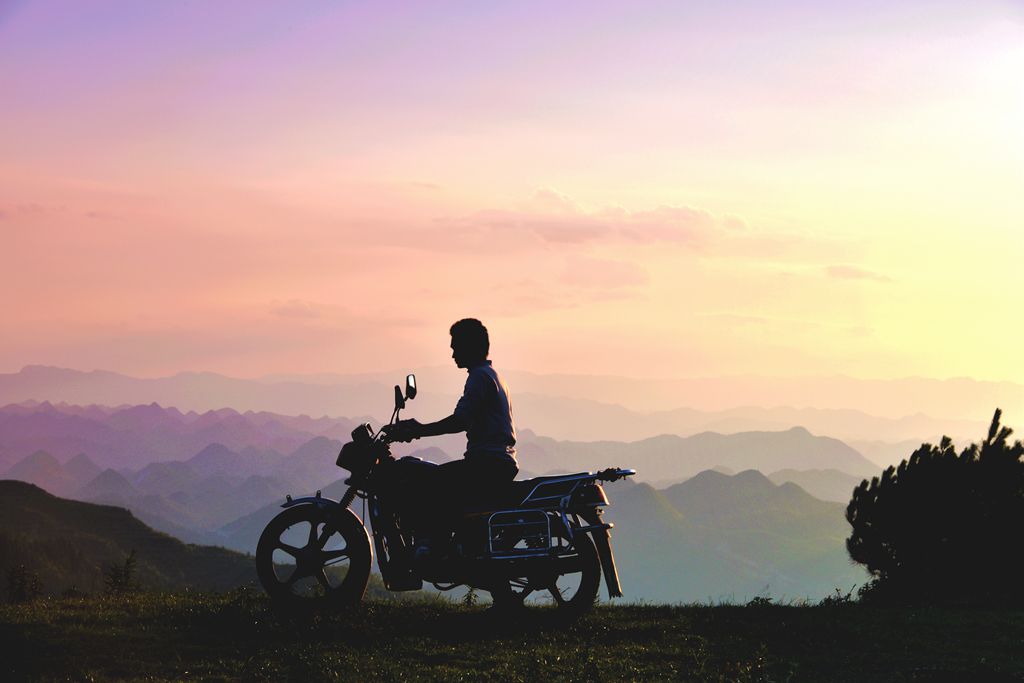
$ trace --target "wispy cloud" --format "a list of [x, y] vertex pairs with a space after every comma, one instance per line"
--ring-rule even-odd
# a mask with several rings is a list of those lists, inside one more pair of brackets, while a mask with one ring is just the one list
[[51, 207], [47, 207], [37, 203], [16, 203], [0, 205], [0, 220], [11, 220], [21, 218], [42, 216], [57, 210]]
[[286, 301], [274, 301], [271, 305], [271, 313], [277, 316], [287, 318], [318, 318], [322, 315], [315, 305], [310, 302], [294, 299]]
[[848, 265], [830, 265], [825, 268], [825, 272], [828, 277], [836, 279], [864, 280], [887, 283], [892, 281], [892, 278], [882, 274], [856, 266]]
[[484, 209], [466, 215], [437, 219], [432, 230], [421, 231], [419, 245], [426, 249], [462, 251], [466, 250], [525, 249], [539, 246], [551, 248], [577, 248], [585, 246], [671, 244], [691, 249], [700, 250], [716, 242], [719, 238], [742, 231], [746, 226], [742, 220], [734, 216], [717, 216], [707, 210], [686, 206], [663, 205], [650, 209], [632, 211], [619, 207], [605, 207], [594, 210], [583, 208], [570, 197], [550, 189], [537, 190], [529, 201], [516, 208]]
[[560, 280], [565, 284], [589, 288], [614, 289], [639, 286], [647, 284], [649, 277], [646, 271], [637, 264], [625, 261], [585, 257], [571, 257], [566, 260], [566, 269]]

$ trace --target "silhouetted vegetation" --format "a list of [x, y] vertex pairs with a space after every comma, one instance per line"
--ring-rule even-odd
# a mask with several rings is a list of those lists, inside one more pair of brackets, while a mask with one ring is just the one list
[[861, 590], [861, 600], [890, 603], [961, 604], [1024, 604], [1024, 557], [1019, 546], [1024, 534], [1024, 448], [1020, 441], [1010, 444], [1011, 429], [1000, 425], [1001, 411], [996, 410], [987, 438], [981, 444], [972, 444], [959, 453], [947, 436], [938, 445], [924, 444], [897, 468], [890, 467], [869, 482], [865, 480], [855, 489], [846, 514], [853, 531], [846, 544], [851, 559], [866, 566], [875, 579]]
[[42, 583], [38, 573], [27, 568], [25, 564], [18, 564], [8, 570], [6, 577], [8, 602], [14, 604], [29, 602], [42, 595]]
[[107, 593], [122, 593], [135, 591], [139, 587], [136, 579], [137, 565], [136, 550], [132, 549], [123, 562], [108, 565], [104, 572], [104, 583]]

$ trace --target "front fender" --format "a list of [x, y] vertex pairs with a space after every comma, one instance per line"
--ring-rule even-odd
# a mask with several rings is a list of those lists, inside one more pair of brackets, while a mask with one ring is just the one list
[[317, 495], [315, 496], [307, 496], [294, 499], [290, 496], [286, 496], [286, 502], [280, 506], [285, 509], [304, 504], [312, 504], [322, 508], [341, 507], [339, 502]]

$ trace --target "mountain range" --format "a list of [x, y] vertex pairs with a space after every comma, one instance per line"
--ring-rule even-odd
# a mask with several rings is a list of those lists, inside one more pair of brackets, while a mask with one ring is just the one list
[[240, 412], [226, 408], [199, 413], [151, 404], [110, 408], [93, 405], [85, 406], [31, 402], [0, 407], [0, 467], [8, 467], [29, 452], [42, 449], [62, 460], [84, 452], [100, 467], [135, 467], [162, 460], [178, 460], [193, 456], [214, 442], [245, 454], [246, 462], [256, 462], [295, 450], [313, 438], [320, 436], [335, 439], [347, 439], [356, 422], [345, 418], [317, 418], [288, 416], [262, 412]]
[[659, 491], [645, 484], [609, 485], [608, 492], [612, 503], [605, 518], [614, 523], [613, 542], [620, 571], [629, 598], [657, 602], [743, 602], [766, 593], [776, 599], [821, 598], [838, 588], [844, 592], [868, 580], [867, 572], [850, 562], [843, 544], [850, 531], [843, 515], [844, 505], [818, 500], [790, 482], [777, 486], [757, 471], [745, 471], [731, 476], [707, 470], [684, 482]]
[[[740, 600], [769, 590], [774, 596], [818, 597], [864, 579], [859, 569], [849, 565], [842, 542], [847, 533], [843, 498], [861, 478], [876, 475], [880, 469], [841, 441], [793, 428], [780, 432], [706, 433], [685, 437], [666, 435], [634, 442], [580, 442], [555, 440], [524, 430], [520, 435], [521, 479], [532, 475], [620, 466], [637, 468], [643, 475], [642, 482], [609, 485], [621, 569], [631, 598], [658, 601]], [[62, 496], [129, 509], [137, 521], [182, 540], [252, 553], [263, 525], [278, 512], [285, 493], [303, 495], [322, 488], [326, 497], [341, 498], [346, 473], [333, 465], [342, 440], [354, 420], [296, 417], [222, 409], [201, 414], [157, 406], [87, 407], [42, 403], [0, 407], [0, 441], [14, 461], [0, 476], [30, 481]], [[424, 448], [425, 441], [402, 446], [406, 450], [438, 461], [458, 452], [460, 438], [452, 437]], [[206, 438], [223, 438], [233, 445], [215, 441], [197, 446]], [[263, 442], [293, 446], [281, 451]], [[164, 441], [153, 446], [157, 431]], [[773, 481], [754, 469], [772, 473]], [[801, 485], [825, 500], [813, 498]]]
[[[519, 426], [553, 438], [576, 440], [638, 440], [662, 434], [689, 435], [704, 431], [730, 432], [781, 430], [800, 424], [815, 433], [850, 440], [891, 442], [935, 440], [947, 434], [957, 439], [972, 438], [986, 427], [992, 411], [1000, 405], [1008, 417], [1024, 413], [1024, 386], [1006, 382], [982, 382], [966, 379], [938, 380], [918, 379], [884, 380], [743, 377], [650, 380], [594, 376], [542, 375], [508, 370]], [[82, 371], [29, 365], [16, 373], [0, 374], [0, 404], [33, 400], [78, 404], [143, 405], [155, 402], [201, 413], [232, 405], [236, 410], [294, 415], [346, 415], [362, 421], [366, 415], [386, 415], [390, 405], [391, 386], [404, 378], [404, 372], [349, 375], [276, 376], [258, 379], [236, 379], [212, 373], [181, 373], [169, 377], [142, 379], [105, 371]], [[407, 416], [431, 421], [450, 413], [465, 377], [453, 368], [418, 368], [420, 393]]]

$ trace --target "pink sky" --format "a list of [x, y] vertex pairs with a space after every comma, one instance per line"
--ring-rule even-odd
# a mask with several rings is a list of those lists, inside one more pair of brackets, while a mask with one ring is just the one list
[[153, 375], [185, 370], [210, 370], [246, 376], [285, 372], [358, 371], [445, 363], [448, 325], [459, 316], [481, 316], [494, 334], [494, 356], [509, 366], [541, 372], [692, 376], [721, 374], [973, 377], [1024, 382], [1018, 311], [1024, 301], [1024, 135], [1024, 10], [1012, 2], [809, 3], [276, 3], [0, 2], [0, 303], [4, 312], [0, 372], [35, 363]]

